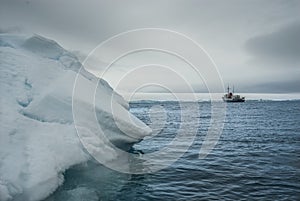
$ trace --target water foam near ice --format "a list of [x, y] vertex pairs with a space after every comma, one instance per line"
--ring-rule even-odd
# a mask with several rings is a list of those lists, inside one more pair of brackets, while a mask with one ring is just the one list
[[[45, 198], [57, 189], [64, 181], [64, 171], [74, 165], [88, 161], [91, 157], [86, 152], [77, 135], [72, 114], [72, 92], [75, 78], [82, 65], [73, 54], [67, 51], [54, 41], [37, 35], [22, 35], [0, 34], [0, 61], [1, 71], [0, 75], [1, 81], [1, 101], [0, 120], [1, 124], [0, 145], [0, 200], [40, 200]], [[102, 125], [106, 134], [113, 144], [127, 151], [135, 143], [141, 140], [152, 131], [149, 128], [128, 112], [128, 103], [110, 87], [106, 81], [100, 80], [97, 89], [95, 111], [99, 121]], [[82, 95], [78, 100], [83, 107], [94, 107], [86, 98], [85, 93], [88, 93], [89, 86], [98, 83], [98, 79], [82, 68], [79, 78], [83, 80], [83, 85], [81, 89]], [[107, 161], [118, 157], [111, 153], [106, 153], [102, 150]], [[117, 114], [113, 114], [110, 108], [111, 102], [117, 107]], [[93, 127], [89, 127], [88, 118], [84, 129], [94, 132]], [[119, 125], [123, 125], [120, 130], [114, 121]], [[90, 146], [95, 146], [92, 139]], [[133, 135], [128, 136], [127, 131]], [[100, 149], [102, 147], [94, 147]]]

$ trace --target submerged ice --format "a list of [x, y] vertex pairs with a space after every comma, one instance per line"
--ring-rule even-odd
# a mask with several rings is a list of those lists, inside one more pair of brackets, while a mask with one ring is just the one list
[[[74, 165], [86, 162], [91, 158], [82, 145], [77, 135], [72, 114], [72, 94], [75, 78], [82, 65], [73, 54], [67, 51], [54, 41], [35, 35], [31, 36], [23, 35], [0, 34], [0, 43], [1, 89], [0, 120], [1, 124], [0, 145], [0, 200], [40, 200], [45, 198], [57, 189], [64, 181], [63, 171]], [[106, 136], [113, 144], [122, 149], [127, 150], [134, 144], [150, 134], [151, 130], [134, 116], [128, 112], [128, 103], [110, 87], [106, 81], [98, 79], [82, 68], [77, 78], [82, 80], [78, 93], [83, 95], [76, 97], [82, 108], [94, 107], [97, 118]], [[105, 160], [112, 160], [117, 156], [112, 152], [101, 150], [101, 146], [96, 146], [93, 139], [89, 139], [90, 144], [86, 145], [101, 151]], [[90, 85], [98, 84], [96, 92], [95, 106], [86, 98], [90, 91]], [[81, 122], [84, 129], [90, 132], [96, 132], [90, 124], [88, 115], [85, 122]], [[114, 111], [110, 108], [113, 104]]]

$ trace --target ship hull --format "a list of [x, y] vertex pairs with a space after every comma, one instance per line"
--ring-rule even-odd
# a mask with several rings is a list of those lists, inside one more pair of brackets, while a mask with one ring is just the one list
[[224, 99], [223, 97], [223, 101], [226, 102], [245, 102], [245, 99]]

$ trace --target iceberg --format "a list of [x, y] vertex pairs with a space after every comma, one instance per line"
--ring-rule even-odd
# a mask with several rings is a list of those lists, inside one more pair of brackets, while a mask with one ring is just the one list
[[[25, 200], [32, 201], [44, 199], [56, 190], [64, 181], [63, 173], [72, 166], [88, 161], [92, 158], [79, 139], [74, 123], [72, 112], [72, 103], [74, 82], [76, 78], [81, 80], [82, 84], [76, 93], [82, 94], [75, 101], [80, 102], [81, 109], [88, 108], [93, 108], [105, 134], [111, 143], [123, 150], [128, 151], [133, 144], [139, 142], [146, 136], [151, 134], [151, 129], [128, 111], [129, 106], [122, 96], [115, 92], [105, 80], [96, 77], [84, 69], [75, 55], [63, 48], [56, 42], [38, 35], [7, 34], [3, 32], [0, 36], [0, 83], [1, 100], [0, 117], [1, 126], [0, 143], [0, 201], [15, 200]], [[118, 157], [113, 151], [109, 152], [90, 139], [84, 142], [101, 152], [106, 160], [112, 160]], [[85, 120], [80, 126], [92, 133], [97, 131], [89, 123], [88, 113]], [[91, 104], [87, 96], [92, 93], [90, 86], [97, 84], [95, 95], [95, 105]]]

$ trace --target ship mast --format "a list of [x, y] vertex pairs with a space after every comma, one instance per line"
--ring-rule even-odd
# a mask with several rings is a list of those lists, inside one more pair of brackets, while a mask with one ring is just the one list
[[234, 86], [233, 84], [233, 89], [232, 93], [234, 94]]

